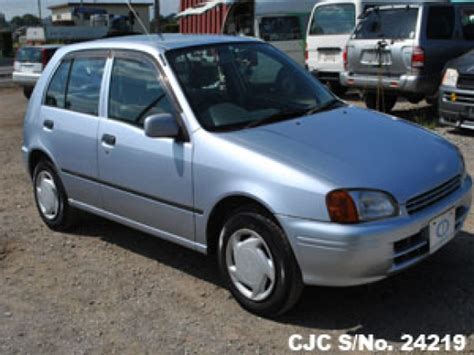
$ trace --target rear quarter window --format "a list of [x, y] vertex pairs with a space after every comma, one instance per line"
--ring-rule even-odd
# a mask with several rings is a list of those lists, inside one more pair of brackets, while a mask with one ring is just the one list
[[474, 40], [474, 8], [461, 8], [461, 20], [462, 30], [463, 36], [465, 40]]
[[352, 33], [355, 26], [355, 6], [352, 4], [336, 4], [332, 5], [324, 5], [320, 6], [315, 10], [310, 29], [310, 35], [323, 35], [346, 34]]
[[418, 8], [397, 8], [395, 9], [371, 9], [359, 23], [352, 37], [354, 39], [415, 39], [418, 16]]
[[435, 7], [430, 7], [428, 13], [427, 30], [426, 34], [428, 39], [451, 39], [453, 35], [454, 29], [455, 18], [454, 11], [453, 7], [439, 6]]
[[71, 62], [69, 60], [61, 63], [61, 64], [54, 74], [52, 78], [46, 93], [45, 104], [52, 107], [65, 108], [65, 100], [66, 90], [68, 78], [70, 67]]

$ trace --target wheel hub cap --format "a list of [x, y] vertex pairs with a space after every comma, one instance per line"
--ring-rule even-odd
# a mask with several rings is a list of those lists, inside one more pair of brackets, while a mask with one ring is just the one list
[[43, 171], [38, 174], [36, 181], [36, 193], [38, 204], [40, 208], [41, 212], [46, 219], [53, 220], [57, 216], [59, 208], [59, 199], [57, 189], [55, 185], [54, 180], [50, 173], [46, 171]]
[[246, 297], [254, 301], [262, 301], [270, 295], [274, 287], [275, 281], [275, 271], [273, 258], [267, 245], [263, 238], [258, 234], [251, 230], [243, 229], [237, 231], [231, 236], [227, 245], [226, 256], [227, 267], [229, 272], [230, 277], [236, 288]]

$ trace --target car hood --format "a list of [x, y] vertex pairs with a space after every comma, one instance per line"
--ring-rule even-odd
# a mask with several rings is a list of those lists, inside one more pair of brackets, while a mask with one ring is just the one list
[[439, 136], [407, 121], [355, 107], [346, 107], [293, 120], [224, 134], [226, 139], [253, 151], [297, 168], [319, 179], [336, 188], [366, 188], [382, 190], [391, 193], [401, 203], [412, 197], [435, 187], [458, 174], [461, 170], [461, 163], [455, 146]]
[[474, 75], [474, 50], [471, 50], [465, 54], [449, 62], [446, 66], [448, 68], [453, 68], [457, 70], [460, 74], [469, 74]]

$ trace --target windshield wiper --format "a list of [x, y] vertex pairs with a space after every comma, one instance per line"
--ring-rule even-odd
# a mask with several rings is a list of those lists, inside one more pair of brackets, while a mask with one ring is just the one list
[[260, 126], [281, 121], [292, 119], [300, 117], [312, 115], [321, 112], [330, 110], [341, 106], [345, 104], [337, 99], [333, 99], [321, 105], [319, 105], [308, 110], [308, 109], [301, 110], [283, 111], [274, 115], [269, 116], [259, 120], [254, 121], [245, 126], [246, 129]]
[[250, 122], [249, 124], [245, 126], [246, 130], [248, 128], [252, 128], [268, 124], [300, 117], [306, 114], [306, 110], [301, 110], [293, 111], [287, 110], [289, 111], [283, 111], [273, 115], [266, 117], [262, 119]]
[[318, 113], [331, 110], [342, 106], [345, 106], [344, 102], [341, 101], [337, 99], [333, 99], [321, 105], [319, 105], [306, 111], [304, 114], [306, 116], [312, 115]]

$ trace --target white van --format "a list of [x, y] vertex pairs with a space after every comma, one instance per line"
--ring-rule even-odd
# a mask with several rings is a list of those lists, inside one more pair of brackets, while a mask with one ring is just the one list
[[182, 11], [175, 16], [179, 19], [183, 19], [186, 25], [183, 32], [183, 20], [181, 26], [182, 33], [217, 33], [221, 34], [254, 37], [262, 39], [283, 51], [301, 65], [305, 66], [305, 41], [309, 18], [314, 6], [319, 0], [209, 0], [201, 1], [196, 5], [188, 7], [182, 7]]
[[347, 42], [357, 23], [359, 15], [363, 13], [366, 9], [379, 5], [390, 4], [408, 4], [425, 2], [422, 0], [415, 1], [403, 0], [372, 0], [368, 1], [360, 0], [329, 0], [317, 3], [314, 7], [308, 24], [306, 46], [306, 65], [309, 70], [322, 81], [328, 84], [332, 91], [337, 95], [343, 94], [347, 89], [340, 84], [340, 73], [344, 71], [344, 53]]
[[297, 62], [303, 66], [305, 65], [305, 39], [309, 18], [315, 3], [320, 0], [248, 0], [233, 3], [225, 20], [223, 28], [223, 34], [253, 36], [262, 39], [283, 51]]

